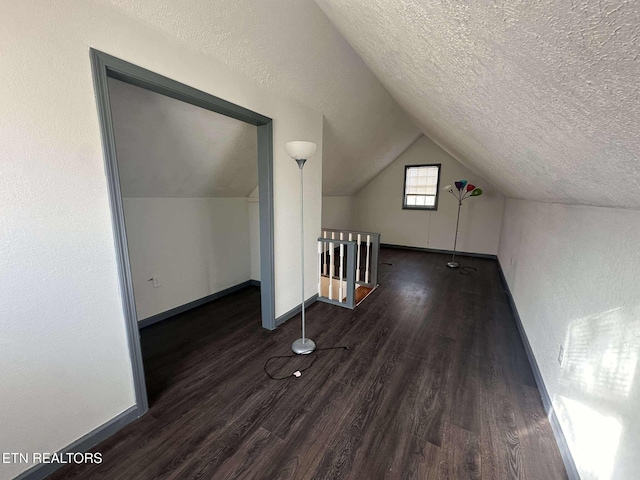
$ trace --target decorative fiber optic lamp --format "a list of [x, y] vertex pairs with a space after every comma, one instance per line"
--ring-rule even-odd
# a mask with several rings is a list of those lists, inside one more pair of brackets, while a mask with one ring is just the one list
[[454, 183], [457, 192], [454, 192], [453, 186], [449, 185], [442, 188], [452, 194], [458, 200], [458, 208], [456, 224], [456, 228], [454, 240], [454, 244], [452, 261], [448, 262], [447, 265], [450, 268], [457, 268], [461, 265], [455, 261], [459, 223], [460, 211], [463, 201], [468, 198], [482, 195], [483, 191], [471, 184], [468, 184], [467, 180], [459, 180]]
[[306, 160], [314, 154], [316, 150], [316, 144], [308, 141], [295, 141], [286, 143], [285, 147], [288, 154], [298, 163], [300, 174], [300, 230], [301, 252], [301, 303], [302, 337], [294, 341], [291, 347], [293, 352], [297, 354], [309, 354], [317, 348], [314, 341], [305, 337], [305, 305], [304, 282], [305, 265], [304, 258], [304, 209], [303, 204], [304, 198], [303, 187], [303, 168]]

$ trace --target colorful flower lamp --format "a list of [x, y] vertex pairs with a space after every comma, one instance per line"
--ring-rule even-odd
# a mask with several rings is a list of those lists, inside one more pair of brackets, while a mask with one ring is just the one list
[[447, 265], [450, 268], [459, 268], [459, 263], [455, 261], [459, 224], [460, 210], [464, 200], [470, 197], [476, 197], [482, 195], [483, 191], [471, 184], [469, 184], [465, 179], [454, 182], [456, 192], [450, 184], [443, 188], [443, 190], [447, 191], [453, 195], [458, 201], [458, 208], [456, 224], [456, 228], [454, 240], [454, 244], [452, 261], [448, 262]]

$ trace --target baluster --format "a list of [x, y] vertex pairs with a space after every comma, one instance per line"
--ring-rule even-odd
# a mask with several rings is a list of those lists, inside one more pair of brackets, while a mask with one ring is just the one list
[[[349, 241], [353, 241], [353, 233], [349, 232], [348, 235], [348, 239]], [[346, 277], [348, 280], [349, 275], [348, 271], [345, 275], [345, 279]], [[347, 292], [349, 291], [349, 287], [347, 287]], [[347, 300], [349, 300], [348, 298]], [[347, 294], [348, 296], [348, 293]]]
[[334, 263], [334, 245], [331, 241], [329, 244], [330, 264], [331, 265], [329, 271], [329, 299], [333, 299], [333, 277], [334, 271], [333, 267]]
[[369, 283], [369, 278], [370, 268], [369, 263], [370, 265], [370, 252], [371, 240], [370, 235], [367, 235], [367, 240], [366, 245], [367, 243], [366, 263], [365, 278], [365, 283]]
[[339, 272], [339, 302], [343, 302], [344, 295], [343, 288], [343, 268], [344, 262], [343, 264], [344, 254], [344, 244], [340, 243], [340, 256], [339, 263], [340, 261]]
[[322, 265], [323, 243], [322, 241], [318, 241], [318, 247], [317, 251], [318, 255], [318, 295], [322, 297], [322, 290], [321, 286], [322, 278], [322, 269], [321, 271]]
[[[333, 251], [335, 247], [332, 243], [331, 246], [331, 263], [330, 265], [331, 275], [335, 276], [335, 265], [333, 259], [334, 252]], [[334, 241], [335, 239], [335, 232], [331, 232], [331, 237]]]
[[[323, 241], [323, 247], [324, 263], [322, 273], [323, 271], [323, 275], [327, 276], [327, 254], [326, 247], [327, 243]], [[327, 231], [323, 231], [323, 238], [327, 239]]]
[[[344, 276], [343, 267], [344, 269], [343, 264], [342, 257], [344, 253], [343, 250], [343, 244], [341, 244], [340, 249], [341, 247], [340, 258], [340, 267], [339, 265], [340, 273], [339, 273], [341, 280]], [[339, 238], [341, 241], [344, 240], [344, 234], [345, 233], [341, 232], [339, 234]], [[342, 290], [342, 285], [340, 287]], [[339, 297], [342, 298], [342, 297], [343, 296]]]
[[357, 234], [357, 241], [356, 270], [356, 282], [360, 282], [360, 258], [361, 234]]

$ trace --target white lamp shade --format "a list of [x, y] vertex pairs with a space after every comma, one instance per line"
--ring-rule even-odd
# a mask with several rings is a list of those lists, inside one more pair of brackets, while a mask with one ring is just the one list
[[312, 156], [316, 150], [316, 144], [312, 142], [304, 141], [294, 141], [286, 143], [285, 147], [288, 153], [293, 159], [300, 160], [304, 159], [305, 160]]

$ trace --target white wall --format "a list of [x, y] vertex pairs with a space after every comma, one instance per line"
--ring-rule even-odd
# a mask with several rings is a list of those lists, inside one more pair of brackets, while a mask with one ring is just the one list
[[354, 196], [323, 196], [322, 203], [322, 228], [345, 229], [354, 229], [353, 220]]
[[[316, 273], [315, 244], [321, 221], [322, 136], [323, 114], [289, 99], [286, 90], [264, 89], [258, 81], [233, 71], [217, 57], [160, 30], [152, 23], [126, 13], [112, 3], [94, 0], [83, 2], [3, 2], [3, 27], [0, 31], [3, 66], [0, 70], [0, 158], [0, 277], [3, 283], [0, 292], [0, 422], [2, 451], [55, 452], [129, 408], [135, 401], [118, 278], [98, 120], [89, 57], [90, 46], [258, 112], [274, 119], [275, 271], [276, 315], [280, 315], [299, 304], [298, 290], [289, 286], [300, 281], [298, 250], [298, 236], [289, 234], [298, 228], [298, 166], [287, 155], [283, 144], [291, 140], [309, 140], [318, 143], [318, 151], [305, 165], [306, 188], [307, 296], [314, 294]], [[10, 478], [30, 466], [0, 463], [0, 478]], [[224, 26], [230, 31], [238, 31], [235, 16]]]
[[[640, 468], [640, 377], [640, 293], [637, 268], [640, 263], [640, 211], [540, 203], [529, 201], [508, 199], [505, 208], [499, 258], [540, 370], [583, 480], [596, 479], [636, 479]], [[565, 349], [563, 367], [557, 363], [560, 345]]]
[[110, 104], [117, 150], [121, 192], [124, 198], [236, 198], [248, 196], [258, 183], [257, 152], [257, 126], [136, 86], [108, 77]]
[[[124, 200], [126, 227], [138, 320], [142, 320], [249, 280], [251, 272], [250, 263], [249, 210], [247, 198], [130, 198]], [[159, 277], [160, 287], [154, 287], [150, 277]]]
[[355, 196], [353, 215], [354, 225], [358, 230], [382, 233], [381, 242], [391, 244], [449, 250], [453, 249], [457, 208], [457, 201], [450, 193], [439, 191], [438, 211], [402, 210], [402, 202], [405, 165], [441, 163], [440, 188], [461, 178], [483, 189], [483, 196], [468, 199], [462, 205], [457, 247], [458, 251], [491, 254], [497, 254], [504, 202], [504, 196], [494, 187], [471, 172], [424, 135]]

